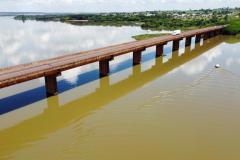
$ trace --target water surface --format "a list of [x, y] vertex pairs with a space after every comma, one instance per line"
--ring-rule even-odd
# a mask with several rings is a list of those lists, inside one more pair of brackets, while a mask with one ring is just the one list
[[[98, 72], [91, 68], [80, 73], [76, 71], [77, 77], [59, 80], [63, 91], [57, 96], [47, 99], [43, 98], [26, 105], [21, 105], [5, 112], [0, 116], [0, 159], [79, 159], [90, 160], [137, 159], [141, 160], [152, 159], [187, 160], [213, 160], [240, 159], [240, 140], [239, 136], [240, 132], [240, 57], [239, 53], [240, 43], [232, 37], [219, 36], [184, 49], [179, 52], [170, 53], [170, 44], [165, 47], [164, 57], [154, 59], [154, 51], [150, 49], [144, 53], [143, 64], [131, 68], [131, 54], [111, 64], [111, 75], [101, 79], [97, 78]], [[39, 93], [44, 93], [42, 88], [36, 91], [28, 89], [26, 92], [18, 94], [9, 99], [0, 99], [1, 108], [8, 108], [11, 104], [8, 100], [21, 104], [25, 96], [37, 97]], [[222, 66], [219, 70], [213, 67], [218, 63]], [[11, 89], [7, 88], [2, 95], [6, 98], [6, 92]], [[87, 81], [80, 81], [81, 77], [90, 79]], [[69, 88], [64, 90], [66, 84]]]

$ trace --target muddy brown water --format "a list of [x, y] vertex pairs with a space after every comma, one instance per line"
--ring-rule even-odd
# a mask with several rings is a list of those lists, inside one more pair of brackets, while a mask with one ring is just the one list
[[[0, 159], [72, 159], [95, 160], [131, 160], [136, 159], [140, 160], [153, 159], [178, 160], [213, 160], [240, 159], [239, 149], [240, 145], [240, 68], [240, 43], [234, 37], [218, 36], [195, 46], [186, 48], [182, 53], [175, 52], [159, 58], [146, 61], [136, 67], [128, 67], [112, 74], [108, 77], [94, 80], [61, 93], [57, 96], [41, 100], [4, 114], [0, 116]], [[220, 64], [220, 69], [215, 68], [215, 64]]]

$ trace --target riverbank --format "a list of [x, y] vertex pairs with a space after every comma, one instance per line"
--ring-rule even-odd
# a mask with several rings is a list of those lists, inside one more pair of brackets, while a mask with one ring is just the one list
[[178, 29], [185, 30], [197, 29], [211, 26], [228, 24], [230, 19], [239, 18], [240, 9], [236, 8], [219, 8], [221, 9], [206, 10], [172, 11], [155, 11], [127, 13], [128, 12], [122, 13], [107, 13], [69, 14], [56, 14], [34, 15], [20, 15], [15, 17], [16, 20], [20, 20], [24, 21], [28, 20], [45, 21], [58, 21], [71, 24], [78, 25], [100, 25], [119, 26], [130, 25], [139, 26], [147, 30], [174, 30]]
[[144, 34], [133, 36], [131, 37], [134, 38], [136, 40], [143, 40], [152, 38], [159, 37], [167, 35], [170, 35], [166, 33], [157, 33], [155, 34]]
[[239, 34], [238, 37], [240, 36], [240, 19], [233, 19], [229, 21], [228, 25], [224, 30], [224, 34], [229, 35], [235, 35]]

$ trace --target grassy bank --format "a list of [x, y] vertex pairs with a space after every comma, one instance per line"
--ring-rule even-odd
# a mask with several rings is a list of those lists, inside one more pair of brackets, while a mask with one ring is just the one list
[[240, 8], [220, 8], [218, 9], [208, 10], [210, 9], [202, 10], [174, 11], [154, 11], [142, 12], [138, 12], [106, 13], [97, 13], [75, 14], [71, 13], [67, 14], [55, 14], [33, 15], [20, 15], [15, 17], [16, 20], [20, 20], [24, 21], [28, 20], [45, 21], [59, 21], [76, 25], [100, 25], [119, 26], [130, 25], [139, 26], [144, 29], [151, 30], [174, 30], [179, 29], [184, 30], [188, 30], [210, 26], [220, 25], [225, 24], [229, 21], [229, 19], [238, 17], [238, 13], [240, 13]]
[[159, 34], [146, 34], [138, 35], [131, 37], [134, 38], [136, 40], [143, 40], [153, 38], [162, 36], [166, 35], [170, 35], [168, 34], [167, 34], [159, 33], [161, 34], [157, 33]]
[[[228, 25], [224, 30], [224, 34], [231, 35], [235, 35], [240, 34], [240, 19], [234, 19], [230, 20], [230, 21]], [[239, 38], [239, 35], [238, 36]]]

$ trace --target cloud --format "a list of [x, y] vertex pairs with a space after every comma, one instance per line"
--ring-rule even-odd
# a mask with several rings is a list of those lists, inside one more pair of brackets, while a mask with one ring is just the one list
[[52, 12], [100, 12], [123, 11], [134, 11], [157, 10], [162, 10], [183, 9], [187, 9], [208, 8], [231, 7], [240, 7], [240, 0], [229, 0], [225, 1], [221, 0], [190, 0], [192, 1], [186, 0], [30, 0], [32, 1], [26, 0], [2, 0], [0, 3], [0, 11], [29, 11]]

